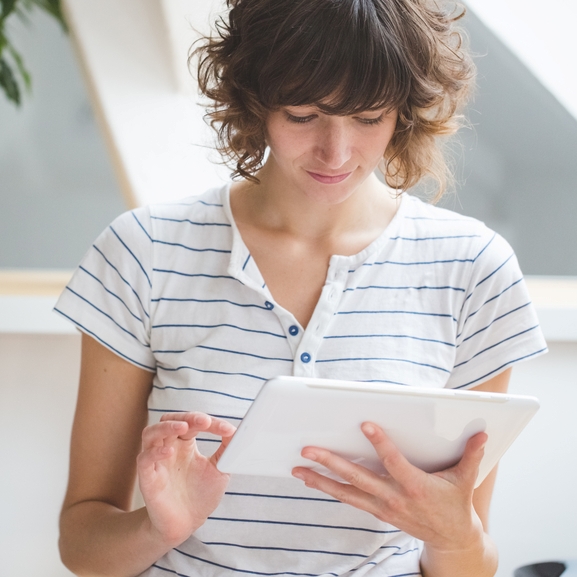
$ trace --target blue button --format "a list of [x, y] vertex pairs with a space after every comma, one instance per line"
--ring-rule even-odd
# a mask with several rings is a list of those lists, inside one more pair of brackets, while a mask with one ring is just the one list
[[270, 310], [272, 310], [274, 308], [274, 304], [268, 301], [265, 301], [265, 307]]
[[295, 325], [291, 325], [293, 326], [289, 327], [289, 333], [294, 336], [296, 336], [299, 332], [299, 328]]
[[302, 353], [300, 358], [303, 363], [309, 363], [311, 360], [311, 356], [309, 353], [305, 352], [303, 353]]

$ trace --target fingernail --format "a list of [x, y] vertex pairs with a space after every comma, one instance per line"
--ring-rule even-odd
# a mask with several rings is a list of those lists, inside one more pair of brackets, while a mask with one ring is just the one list
[[363, 426], [364, 432], [369, 435], [374, 435], [376, 431], [376, 430], [372, 425], [368, 424], [367, 424]]
[[302, 481], [306, 480], [305, 479], [304, 476], [300, 473], [296, 472], [298, 473], [293, 473], [293, 476], [298, 479]]
[[303, 451], [302, 455], [304, 458], [315, 461], [316, 460], [318, 459], [318, 456], [316, 452], [310, 451], [308, 450], [304, 452]]

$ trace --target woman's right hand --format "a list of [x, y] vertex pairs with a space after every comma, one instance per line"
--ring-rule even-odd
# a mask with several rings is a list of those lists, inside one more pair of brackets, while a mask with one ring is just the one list
[[[157, 533], [162, 541], [172, 547], [183, 542], [202, 525], [219, 504], [229, 480], [229, 475], [220, 472], [215, 465], [237, 429], [226, 421], [201, 413], [172, 413], [163, 415], [159, 423], [146, 427], [142, 435], [142, 451], [137, 458], [137, 468], [140, 490], [144, 499], [153, 532]], [[211, 457], [203, 456], [198, 450], [195, 437], [200, 433], [209, 433], [222, 437], [222, 443]]]

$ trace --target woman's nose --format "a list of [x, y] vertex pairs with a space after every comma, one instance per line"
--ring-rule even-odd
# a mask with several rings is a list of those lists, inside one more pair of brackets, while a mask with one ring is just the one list
[[329, 119], [319, 132], [317, 144], [317, 156], [322, 163], [330, 170], [335, 170], [344, 166], [351, 157], [351, 139], [344, 122], [344, 118], [334, 117]]

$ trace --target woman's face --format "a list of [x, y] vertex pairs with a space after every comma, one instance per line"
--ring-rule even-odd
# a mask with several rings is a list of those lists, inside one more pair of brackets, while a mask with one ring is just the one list
[[284, 182], [294, 187], [311, 199], [323, 203], [336, 204], [345, 200], [361, 186], [382, 160], [385, 151], [393, 135], [397, 118], [397, 111], [371, 110], [348, 116], [327, 115], [314, 106], [289, 106], [270, 113], [267, 122], [267, 143], [271, 149], [267, 163]]

